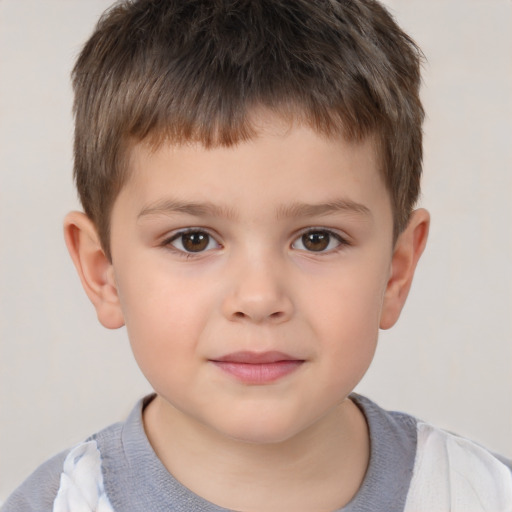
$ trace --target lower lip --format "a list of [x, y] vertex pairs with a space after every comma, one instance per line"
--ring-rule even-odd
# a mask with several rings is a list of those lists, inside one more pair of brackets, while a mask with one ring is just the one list
[[285, 360], [269, 363], [260, 363], [256, 364], [236, 362], [216, 361], [212, 361], [216, 366], [226, 373], [234, 377], [238, 380], [246, 384], [265, 384], [274, 382], [294, 372], [302, 365], [304, 361], [298, 360]]

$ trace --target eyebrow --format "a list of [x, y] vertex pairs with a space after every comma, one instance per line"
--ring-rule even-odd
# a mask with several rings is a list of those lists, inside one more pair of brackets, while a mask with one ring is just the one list
[[191, 202], [167, 199], [148, 206], [144, 207], [138, 215], [138, 219], [145, 216], [164, 214], [164, 215], [181, 214], [186, 214], [199, 217], [204, 216], [208, 216], [232, 218], [235, 216], [233, 211], [227, 208], [208, 202]]
[[362, 204], [348, 199], [336, 199], [323, 203], [316, 204], [300, 203], [294, 203], [290, 205], [280, 207], [277, 212], [277, 218], [302, 217], [308, 217], [328, 215], [340, 212], [353, 213], [366, 216], [371, 216], [371, 212], [369, 208]]
[[[231, 209], [227, 208], [208, 202], [190, 202], [171, 199], [167, 199], [145, 207], [141, 211], [138, 215], [138, 219], [146, 216], [159, 215], [187, 214], [192, 216], [201, 217], [207, 216], [220, 217], [231, 219], [236, 217], [235, 212]], [[323, 216], [340, 212], [353, 213], [366, 216], [371, 216], [371, 212], [369, 208], [362, 204], [348, 199], [336, 199], [324, 203], [312, 204], [299, 202], [281, 206], [277, 209], [276, 216], [277, 220], [284, 218]]]

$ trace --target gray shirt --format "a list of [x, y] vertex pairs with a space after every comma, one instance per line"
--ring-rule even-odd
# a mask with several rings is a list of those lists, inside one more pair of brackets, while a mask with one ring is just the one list
[[[205, 500], [182, 485], [167, 471], [153, 450], [145, 434], [142, 419], [142, 410], [153, 397], [147, 397], [138, 403], [126, 421], [112, 425], [92, 436], [89, 440], [95, 441], [101, 455], [101, 469], [106, 493], [115, 512], [148, 512], [172, 511], [177, 512], [222, 512], [227, 510]], [[369, 466], [361, 487], [352, 501], [340, 510], [346, 512], [403, 511], [412, 477], [417, 447], [417, 419], [403, 413], [385, 411], [366, 398], [355, 394], [350, 397], [362, 411], [369, 426], [371, 445]], [[0, 512], [51, 512], [58, 488], [63, 465], [68, 452], [64, 452], [51, 459], [38, 468], [9, 498]]]

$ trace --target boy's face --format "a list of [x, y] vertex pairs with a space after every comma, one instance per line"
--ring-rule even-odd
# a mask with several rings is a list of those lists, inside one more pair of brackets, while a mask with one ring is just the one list
[[114, 204], [111, 223], [112, 272], [122, 314], [138, 364], [157, 393], [162, 410], [230, 437], [253, 442], [275, 442], [288, 439], [323, 420], [346, 398], [365, 373], [374, 355], [381, 316], [386, 314], [386, 295], [393, 266], [392, 215], [389, 198], [377, 168], [377, 158], [370, 140], [358, 145], [322, 137], [305, 127], [286, 128], [276, 121], [267, 125], [256, 139], [228, 148], [206, 149], [200, 145], [164, 146], [153, 152], [141, 144], [134, 147], [130, 162], [131, 175]]

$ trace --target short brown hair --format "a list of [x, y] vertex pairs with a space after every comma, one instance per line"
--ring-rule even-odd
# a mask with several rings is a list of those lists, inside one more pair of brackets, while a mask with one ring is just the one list
[[117, 3], [101, 17], [93, 34], [84, 47], [73, 70], [75, 129], [75, 178], [82, 205], [97, 227], [105, 251], [109, 255], [109, 221], [113, 203], [126, 178], [126, 158], [131, 142], [147, 141], [156, 144], [165, 140], [174, 143], [197, 141], [207, 146], [232, 145], [252, 137], [255, 133], [250, 114], [257, 106], [307, 124], [320, 133], [356, 141], [374, 135], [381, 157], [382, 173], [391, 198], [396, 236], [406, 225], [419, 193], [422, 155], [422, 124], [424, 113], [419, 97], [421, 52], [409, 36], [400, 29], [383, 6], [372, 0], [125, 0]]

